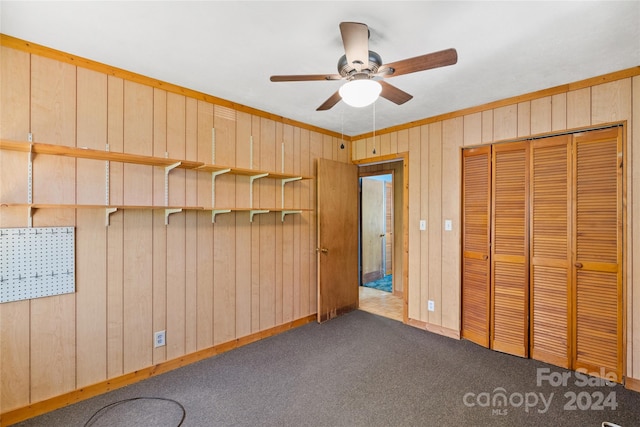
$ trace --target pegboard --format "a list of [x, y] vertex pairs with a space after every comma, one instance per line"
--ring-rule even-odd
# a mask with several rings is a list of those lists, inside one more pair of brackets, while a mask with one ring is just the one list
[[64, 294], [75, 292], [75, 227], [31, 227], [29, 228], [0, 228], [0, 303]]

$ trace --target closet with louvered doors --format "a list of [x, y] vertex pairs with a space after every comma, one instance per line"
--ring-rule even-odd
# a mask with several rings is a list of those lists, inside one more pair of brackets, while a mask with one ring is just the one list
[[491, 188], [491, 146], [463, 150], [463, 183], [462, 194], [463, 198], [462, 225], [463, 229], [462, 238], [462, 317], [461, 337], [489, 348], [490, 302], [490, 266], [489, 262], [490, 246]]
[[530, 183], [531, 216], [530, 229], [530, 289], [531, 293], [530, 322], [531, 358], [566, 368], [571, 368], [570, 344], [571, 340], [571, 257], [571, 134], [535, 140], [531, 142]]
[[492, 176], [491, 269], [491, 349], [527, 358], [529, 352], [529, 324], [528, 320], [529, 282], [528, 272], [529, 248], [528, 223], [529, 142], [517, 142], [493, 145], [492, 162]]
[[572, 233], [572, 265], [573, 297], [572, 328], [573, 340], [572, 355], [573, 369], [580, 369], [621, 382], [624, 373], [623, 314], [622, 248], [623, 212], [622, 196], [623, 178], [623, 128], [619, 126], [614, 128], [574, 134], [572, 152], [574, 158], [572, 195], [574, 202], [572, 213], [573, 228]]
[[[622, 211], [622, 167], [623, 127], [612, 128], [524, 141], [463, 150], [463, 201], [462, 337], [496, 350], [524, 357], [529, 357], [569, 369], [583, 369], [590, 373], [621, 381], [623, 368]], [[488, 234], [490, 238], [486, 245], [490, 250], [488, 260], [473, 254], [471, 242], [485, 245], [478, 237]], [[480, 149], [491, 150], [491, 165], [471, 160]], [[490, 200], [489, 211], [484, 213], [481, 200]], [[488, 176], [491, 190], [481, 191]], [[483, 288], [480, 284], [488, 273], [489, 281]], [[488, 306], [490, 310], [488, 317], [481, 317]]]
[[461, 336], [480, 345], [504, 352], [526, 357], [528, 353], [528, 236], [527, 232], [528, 208], [527, 188], [528, 184], [528, 142], [521, 142], [481, 147], [463, 150], [463, 206], [462, 325]]

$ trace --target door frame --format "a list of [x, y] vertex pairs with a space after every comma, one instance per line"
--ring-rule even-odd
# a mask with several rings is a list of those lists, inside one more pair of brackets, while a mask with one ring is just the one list
[[[401, 239], [402, 255], [400, 261], [395, 256], [394, 261], [396, 267], [400, 266], [400, 273], [402, 278], [403, 288], [403, 323], [409, 324], [408, 311], [409, 285], [408, 282], [408, 250], [409, 246], [408, 241], [409, 201], [409, 152], [403, 152], [401, 153], [385, 155], [358, 160], [352, 160], [352, 163], [360, 167], [379, 165], [395, 162], [402, 162], [402, 184], [401, 200], [402, 224]], [[395, 180], [400, 178], [394, 175]]]
[[[359, 280], [360, 284], [364, 283], [363, 278], [364, 273], [362, 269], [363, 263], [363, 256], [362, 239], [363, 235], [362, 212], [362, 187], [361, 182], [362, 178], [366, 178], [376, 176], [391, 175], [392, 183], [395, 186], [395, 170], [380, 170], [382, 171], [362, 172], [359, 171], [358, 177], [359, 181], [359, 189], [360, 191], [358, 204], [359, 224], [359, 231], [358, 235], [359, 241]], [[392, 239], [392, 247], [393, 247], [391, 256], [392, 260], [392, 265], [391, 270], [394, 271], [395, 263], [395, 258], [393, 255], [393, 251], [395, 247]], [[395, 239], [395, 217], [392, 210], [392, 232]], [[384, 256], [382, 260], [383, 264], [382, 269], [386, 270], [384, 263], [385, 263]], [[393, 196], [395, 196], [395, 192], [392, 185]], [[392, 293], [394, 293], [395, 287], [392, 287]], [[385, 204], [385, 215], [387, 208]], [[386, 272], [382, 274], [384, 278]]]

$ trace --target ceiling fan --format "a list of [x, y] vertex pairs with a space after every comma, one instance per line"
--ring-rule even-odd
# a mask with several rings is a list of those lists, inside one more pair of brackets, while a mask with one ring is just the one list
[[347, 80], [348, 83], [344, 85], [321, 105], [317, 109], [317, 111], [328, 110], [338, 103], [343, 97], [345, 88], [352, 82], [378, 82], [372, 84], [378, 91], [370, 103], [375, 101], [377, 94], [396, 104], [400, 105], [410, 100], [413, 96], [384, 81], [384, 79], [411, 73], [455, 64], [457, 60], [457, 51], [452, 48], [390, 63], [384, 65], [379, 54], [369, 50], [368, 41], [370, 33], [367, 24], [352, 22], [343, 22], [339, 25], [345, 53], [338, 61], [338, 74], [290, 75], [275, 75], [269, 78], [273, 82], [310, 81], [330, 80]]

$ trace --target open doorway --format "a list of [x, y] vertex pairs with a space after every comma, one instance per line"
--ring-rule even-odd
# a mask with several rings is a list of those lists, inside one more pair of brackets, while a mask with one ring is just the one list
[[403, 303], [402, 278], [394, 275], [396, 240], [395, 236], [396, 220], [396, 187], [399, 183], [395, 181], [395, 168], [385, 168], [377, 171], [361, 170], [359, 179], [360, 189], [359, 209], [360, 213], [359, 242], [359, 308], [365, 311], [402, 321], [403, 317]]
[[383, 174], [360, 177], [361, 212], [360, 231], [360, 284], [363, 286], [378, 289], [389, 293], [393, 292], [393, 276], [392, 272], [393, 252], [393, 173], [384, 173]]

